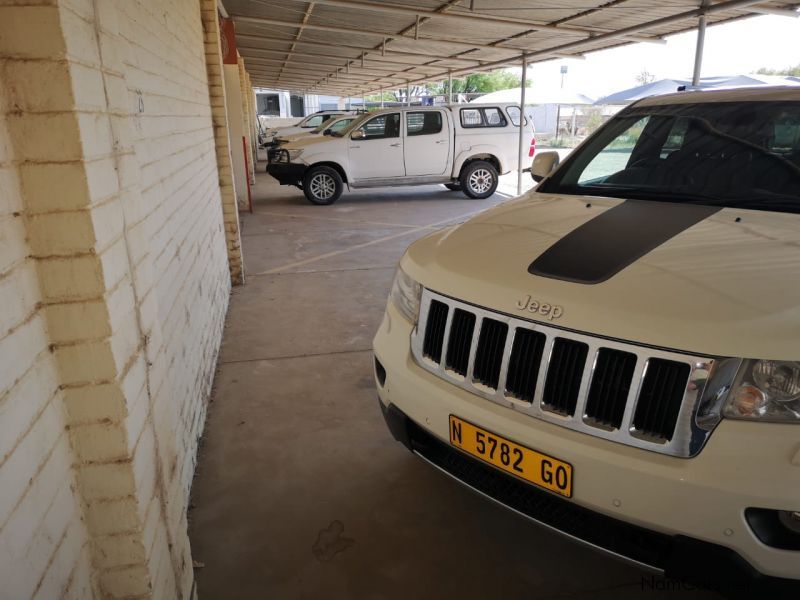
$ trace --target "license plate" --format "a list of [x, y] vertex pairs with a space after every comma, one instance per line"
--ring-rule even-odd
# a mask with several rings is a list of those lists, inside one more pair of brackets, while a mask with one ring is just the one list
[[537, 486], [569, 498], [572, 494], [572, 466], [568, 463], [517, 444], [505, 438], [485, 430], [450, 414], [450, 441], [453, 446], [491, 465]]

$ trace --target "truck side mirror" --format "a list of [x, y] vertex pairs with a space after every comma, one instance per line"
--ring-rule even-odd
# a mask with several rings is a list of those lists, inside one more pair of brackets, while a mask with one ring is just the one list
[[559, 152], [551, 151], [536, 153], [532, 163], [531, 171], [532, 179], [538, 183], [551, 174], [560, 163], [560, 157], [558, 153]]
[[366, 135], [363, 129], [358, 129], [354, 131], [353, 131], [351, 135], [351, 139], [356, 140], [363, 139], [367, 136]]
[[325, 129], [323, 133], [324, 136], [330, 136], [332, 132], [331, 131], [330, 129]]

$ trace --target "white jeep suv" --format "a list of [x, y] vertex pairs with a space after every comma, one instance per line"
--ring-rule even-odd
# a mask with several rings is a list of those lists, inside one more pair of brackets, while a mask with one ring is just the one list
[[550, 528], [639, 565], [742, 597], [799, 598], [800, 577], [800, 88], [777, 88], [683, 93], [642, 100], [621, 111], [552, 172], [553, 154], [537, 155], [532, 172], [543, 181], [532, 192], [413, 243], [400, 262], [383, 321], [374, 340], [375, 374], [381, 407], [393, 436], [435, 467], [481, 493]]

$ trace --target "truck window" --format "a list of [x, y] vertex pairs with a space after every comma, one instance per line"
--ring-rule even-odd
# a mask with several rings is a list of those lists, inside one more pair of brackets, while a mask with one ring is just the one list
[[506, 120], [499, 108], [488, 108], [484, 110], [484, 116], [485, 122], [487, 127], [502, 127], [507, 124]]
[[311, 117], [304, 122], [300, 127], [307, 128], [314, 128], [322, 124], [326, 119], [327, 115], [316, 115]]
[[364, 140], [374, 139], [397, 138], [400, 134], [400, 114], [398, 113], [380, 115], [368, 121], [361, 127], [365, 133]]
[[[520, 120], [520, 111], [519, 107], [515, 106], [509, 106], [506, 108], [506, 112], [511, 121], [512, 125], [519, 126]], [[528, 119], [526, 115], [525, 123], [527, 124]]]
[[436, 134], [442, 132], [442, 116], [440, 112], [436, 111], [428, 111], [424, 112], [410, 112], [406, 113], [407, 136], [414, 136]]
[[461, 125], [465, 128], [490, 127], [505, 127], [508, 121], [498, 107], [489, 107], [487, 108], [465, 108], [460, 110]]

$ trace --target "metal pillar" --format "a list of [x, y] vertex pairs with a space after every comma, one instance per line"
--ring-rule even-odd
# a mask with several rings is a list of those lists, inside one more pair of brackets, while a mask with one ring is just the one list
[[362, 93], [362, 108], [365, 113], [367, 109], [366, 98], [365, 94]]
[[522, 60], [521, 94], [520, 105], [519, 131], [518, 142], [518, 166], [517, 189], [517, 196], [521, 195], [522, 191], [523, 154], [525, 126], [525, 108], [526, 96], [527, 74], [527, 57], [523, 55]]
[[383, 89], [382, 87], [379, 88], [380, 100], [380, 108], [382, 109], [384, 108], [384, 104]]
[[448, 92], [449, 96], [448, 103], [452, 104], [453, 100], [452, 85], [452, 73], [449, 69], [448, 72]]
[[407, 83], [406, 88], [406, 103], [409, 107], [411, 105], [410, 94], [411, 86], [410, 88], [410, 83]]
[[[698, 86], [700, 82], [700, 76], [703, 56], [706, 27], [706, 14], [701, 14], [698, 19], [698, 23], [697, 42], [695, 56], [692, 84], [694, 86]], [[702, 5], [703, 7], [707, 6], [707, 0], [704, 0]]]

